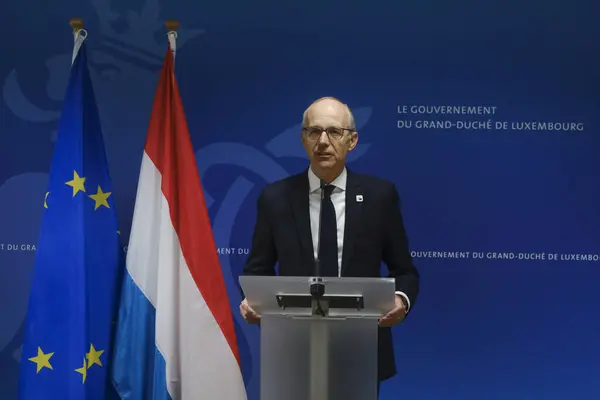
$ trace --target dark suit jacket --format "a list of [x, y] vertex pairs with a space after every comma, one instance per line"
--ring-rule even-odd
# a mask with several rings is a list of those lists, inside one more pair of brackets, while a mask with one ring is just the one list
[[[396, 291], [402, 291], [409, 297], [412, 311], [415, 304], [419, 287], [419, 274], [413, 265], [399, 205], [399, 197], [394, 184], [383, 179], [347, 171], [345, 228], [342, 258], [342, 277], [380, 277], [381, 261], [386, 264], [390, 277], [395, 277]], [[250, 251], [243, 273], [247, 275], [276, 275], [275, 266], [278, 261], [278, 274], [284, 276], [313, 276], [314, 256], [310, 226], [308, 169], [301, 173], [270, 184], [259, 195], [257, 206], [257, 218]], [[378, 374], [381, 381], [396, 374], [391, 328], [379, 328]], [[363, 196], [363, 202], [357, 202], [355, 197], [359, 194]]]

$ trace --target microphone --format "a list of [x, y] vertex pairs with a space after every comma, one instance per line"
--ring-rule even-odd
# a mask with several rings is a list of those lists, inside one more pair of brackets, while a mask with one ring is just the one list
[[310, 284], [310, 293], [313, 298], [318, 299], [324, 295], [325, 291], [325, 287], [322, 281], [321, 276], [320, 261], [319, 257], [321, 241], [322, 223], [322, 213], [324, 198], [324, 189], [326, 184], [321, 178], [320, 183], [321, 192], [318, 224], [317, 233], [318, 231], [317, 246], [317, 254], [314, 260], [314, 271], [315, 283]]

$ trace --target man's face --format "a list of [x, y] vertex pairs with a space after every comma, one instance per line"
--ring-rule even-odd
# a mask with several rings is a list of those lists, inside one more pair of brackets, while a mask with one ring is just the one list
[[303, 146], [310, 160], [312, 166], [317, 168], [324, 172], [340, 169], [345, 164], [346, 154], [356, 146], [358, 139], [358, 133], [342, 128], [348, 128], [347, 114], [346, 107], [334, 100], [326, 99], [312, 105], [308, 111], [308, 123], [302, 133], [302, 140]]

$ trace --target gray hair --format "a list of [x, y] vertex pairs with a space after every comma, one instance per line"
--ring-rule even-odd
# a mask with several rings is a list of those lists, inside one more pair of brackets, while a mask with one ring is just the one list
[[326, 96], [327, 97], [322, 97], [316, 100], [312, 103], [309, 106], [303, 113], [302, 126], [306, 127], [308, 123], [308, 112], [311, 107], [315, 104], [321, 101], [326, 99], [333, 100], [343, 105], [346, 110], [347, 116], [348, 125], [346, 128], [354, 130], [356, 129], [355, 124], [355, 120], [353, 115], [348, 105], [344, 103], [340, 100], [334, 97]]

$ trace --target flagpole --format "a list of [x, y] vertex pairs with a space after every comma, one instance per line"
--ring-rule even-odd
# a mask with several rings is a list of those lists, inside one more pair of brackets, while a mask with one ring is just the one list
[[166, 21], [165, 25], [167, 29], [167, 34], [171, 51], [173, 55], [173, 57], [175, 60], [176, 48], [177, 30], [180, 25], [179, 21], [171, 19]]
[[72, 56], [72, 64], [76, 57], [83, 42], [87, 37], [87, 32], [84, 28], [85, 25], [83, 19], [79, 18], [73, 18], [70, 20], [70, 24], [73, 30], [74, 40], [74, 46]]

